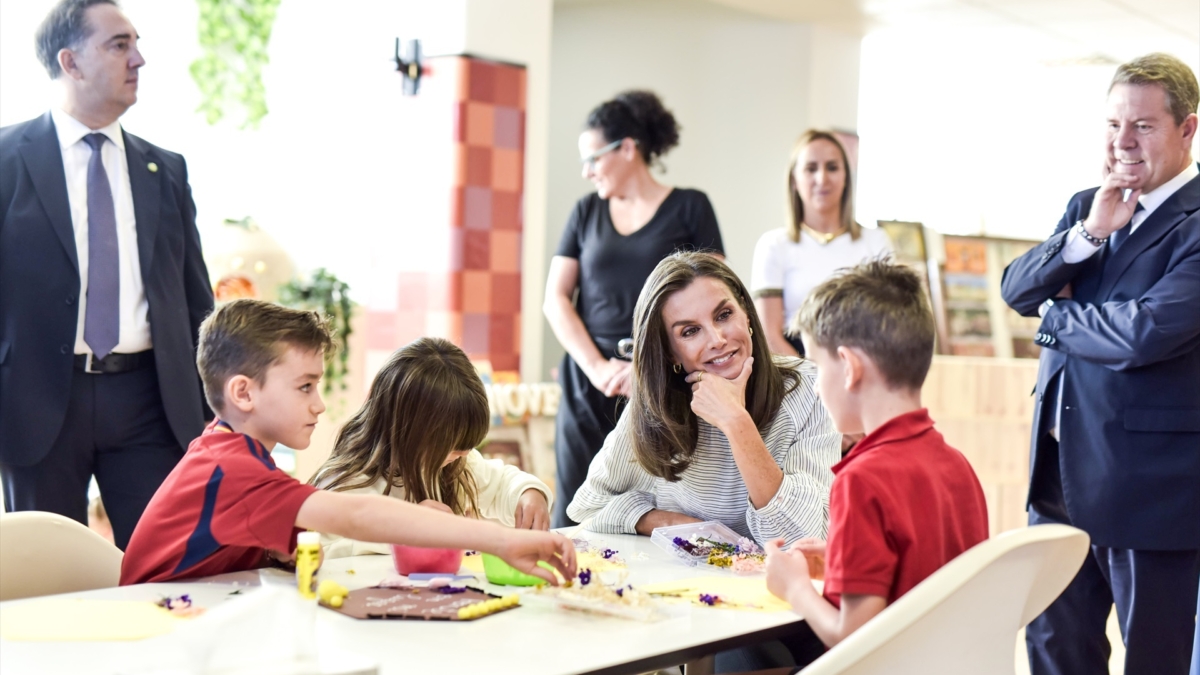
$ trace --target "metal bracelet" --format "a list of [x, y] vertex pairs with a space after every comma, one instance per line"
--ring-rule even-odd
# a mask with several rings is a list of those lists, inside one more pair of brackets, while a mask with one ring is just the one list
[[1091, 235], [1086, 229], [1084, 225], [1084, 221], [1080, 220], [1075, 223], [1076, 229], [1082, 238], [1093, 245], [1099, 247], [1103, 245], [1108, 241], [1107, 237], [1102, 239]]

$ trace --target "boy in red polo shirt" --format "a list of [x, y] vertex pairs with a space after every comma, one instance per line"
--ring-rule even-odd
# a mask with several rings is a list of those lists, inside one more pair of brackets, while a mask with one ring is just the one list
[[[790, 329], [801, 334], [808, 356], [818, 365], [818, 391], [837, 428], [844, 434], [866, 434], [833, 469], [835, 476], [830, 495], [830, 520], [827, 542], [805, 539], [782, 551], [782, 541], [768, 543], [767, 584], [772, 593], [789, 602], [824, 646], [831, 648], [953, 558], [988, 538], [985, 500], [978, 479], [964, 456], [946, 443], [921, 404], [920, 392], [933, 356], [935, 323], [918, 276], [909, 268], [876, 259], [845, 271], [818, 286], [807, 298]], [[824, 573], [824, 594], [819, 596], [810, 581]], [[818, 648], [804, 662], [824, 651]]]
[[575, 553], [570, 541], [555, 533], [513, 529], [449, 514], [380, 495], [362, 495], [325, 491], [301, 483], [276, 467], [270, 452], [279, 443], [298, 450], [306, 448], [324, 405], [319, 392], [325, 353], [333, 346], [328, 326], [318, 315], [253, 300], [237, 300], [219, 308], [200, 326], [197, 362], [208, 401], [218, 416], [194, 442], [151, 500], [133, 534], [122, 563], [121, 584], [168, 581], [263, 567], [270, 559], [287, 560], [293, 557], [297, 531], [307, 528], [356, 540], [430, 547], [467, 548], [493, 552], [521, 570], [556, 584], [555, 576], [536, 563], [545, 559], [568, 579], [575, 578]]

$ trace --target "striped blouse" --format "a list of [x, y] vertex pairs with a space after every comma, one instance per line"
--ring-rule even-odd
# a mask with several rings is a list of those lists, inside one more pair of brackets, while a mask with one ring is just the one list
[[762, 543], [779, 537], [791, 542], [804, 537], [826, 538], [829, 512], [829, 496], [833, 478], [831, 467], [840, 460], [841, 435], [837, 432], [815, 391], [816, 368], [809, 360], [777, 359], [777, 363], [796, 368], [801, 382], [787, 394], [763, 438], [767, 449], [784, 472], [783, 482], [774, 497], [760, 510], [752, 505], [725, 434], [702, 419], [698, 420], [698, 443], [690, 465], [675, 483], [649, 474], [635, 461], [627, 415], [623, 415], [589, 468], [588, 477], [567, 510], [569, 516], [591, 530], [604, 533], [635, 533], [636, 522], [646, 513], [654, 509], [678, 512], [706, 521], [720, 521], [742, 535]]

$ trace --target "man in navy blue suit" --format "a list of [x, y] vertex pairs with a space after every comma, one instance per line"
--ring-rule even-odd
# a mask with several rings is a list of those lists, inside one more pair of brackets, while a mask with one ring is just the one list
[[0, 129], [0, 472], [7, 510], [50, 510], [86, 523], [88, 484], [95, 475], [118, 545], [123, 548], [147, 503], [203, 426], [206, 413], [195, 363], [198, 325], [214, 304], [202, 255], [184, 159], [123, 131], [118, 119], [137, 99], [139, 69], [143, 64], [134, 27], [111, 0], [63, 0], [48, 15], [36, 34], [37, 55], [62, 91], [61, 103], [37, 119]]
[[1032, 674], [1106, 674], [1111, 649], [1105, 634], [1105, 622], [1115, 602], [1126, 650], [1125, 674], [1184, 675], [1188, 672], [1200, 573], [1200, 171], [1190, 155], [1197, 130], [1198, 87], [1195, 74], [1181, 61], [1165, 54], [1150, 54], [1120, 66], [1111, 82], [1107, 105], [1106, 163], [1102, 184], [1073, 196], [1053, 236], [1014, 262], [1005, 271], [1001, 290], [1007, 303], [1024, 316], [1042, 316], [1036, 341], [1042, 345], [1031, 451], [1030, 523], [1061, 522], [1084, 529], [1091, 537], [1092, 553], [1065, 592], [1026, 629]]

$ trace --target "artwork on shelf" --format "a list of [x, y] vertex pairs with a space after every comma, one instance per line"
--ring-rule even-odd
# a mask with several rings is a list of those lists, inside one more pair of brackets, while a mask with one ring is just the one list
[[924, 266], [927, 258], [923, 224], [916, 222], [894, 221], [885, 221], [881, 220], [876, 223], [886, 232], [891, 240], [897, 261], [909, 264]]
[[924, 226], [919, 222], [879, 220], [876, 224], [887, 233], [892, 243], [895, 261], [909, 266], [917, 272], [928, 294], [935, 318], [936, 328], [936, 353], [948, 353], [948, 331], [940, 278], [940, 269], [936, 262], [931, 262], [928, 258], [929, 249]]
[[[944, 318], [948, 334], [941, 353], [966, 356], [1037, 358], [1040, 349], [1033, 341], [1040, 319], [1021, 316], [1006, 306], [999, 292], [1004, 267], [1034, 246], [1038, 242], [975, 236], [947, 235], [942, 238], [945, 256], [940, 271], [942, 291], [940, 304], [935, 302], [934, 310]], [[930, 277], [935, 276], [935, 263], [930, 260]]]

